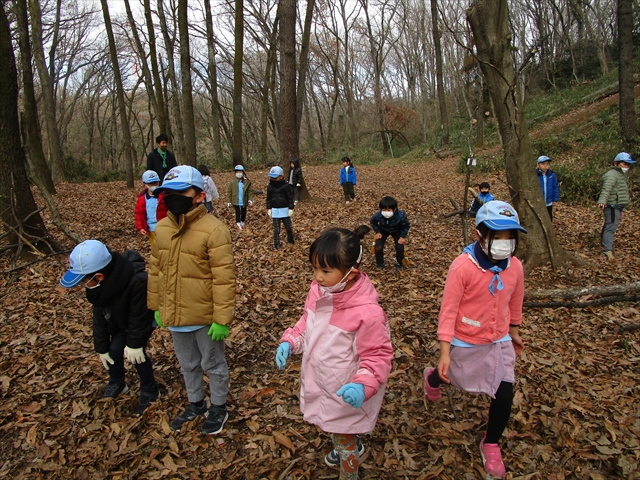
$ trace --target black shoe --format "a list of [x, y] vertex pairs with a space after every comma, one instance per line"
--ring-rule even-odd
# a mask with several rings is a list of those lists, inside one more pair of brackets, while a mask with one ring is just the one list
[[277, 250], [281, 249], [282, 247], [282, 245], [280, 244], [276, 245], [273, 247]]
[[400, 271], [406, 268], [400, 263], [396, 263], [395, 265], [395, 269], [398, 271]]
[[222, 431], [224, 425], [228, 418], [228, 413], [225, 407], [220, 407], [213, 404], [209, 409], [206, 415], [207, 417], [201, 428], [201, 433], [205, 434], [210, 435], [216, 434]]
[[378, 269], [383, 270], [386, 268], [385, 265], [386, 264], [378, 264], [376, 265]]
[[203, 402], [203, 406], [198, 408], [195, 404], [191, 403], [187, 406], [186, 410], [170, 424], [170, 428], [175, 431], [179, 432], [183, 424], [189, 421], [192, 421], [197, 418], [198, 415], [203, 415], [207, 412], [207, 408], [206, 403]]
[[155, 392], [141, 392], [140, 399], [138, 404], [135, 409], [135, 414], [139, 415], [143, 413], [146, 408], [148, 407], [160, 397], [160, 393], [158, 388], [156, 388]]
[[121, 394], [127, 393], [129, 389], [126, 383], [118, 384], [113, 384], [109, 383], [105, 388], [103, 394], [103, 398], [114, 398]]

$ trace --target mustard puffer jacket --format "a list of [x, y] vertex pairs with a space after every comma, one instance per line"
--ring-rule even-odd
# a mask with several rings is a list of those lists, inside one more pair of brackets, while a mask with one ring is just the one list
[[181, 215], [178, 222], [172, 213], [158, 223], [155, 232], [155, 240], [152, 247], [149, 271], [147, 305], [150, 310], [159, 310], [162, 323], [166, 326], [182, 326], [209, 325], [213, 322], [222, 325], [230, 325], [234, 316], [236, 286], [235, 281], [235, 267], [230, 233], [227, 227], [213, 215], [209, 215], [202, 204], [185, 214]]

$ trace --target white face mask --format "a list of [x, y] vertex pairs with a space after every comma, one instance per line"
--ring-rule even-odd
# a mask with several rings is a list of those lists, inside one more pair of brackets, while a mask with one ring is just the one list
[[623, 173], [627, 174], [630, 168], [628, 167], [620, 167]]
[[237, 172], [235, 175], [236, 177], [240, 179], [244, 177], [242, 176], [244, 176], [242, 172]]
[[498, 240], [494, 239], [491, 245], [491, 254], [486, 250], [486, 246], [482, 248], [485, 253], [491, 258], [495, 260], [503, 260], [509, 257], [513, 252], [515, 248], [515, 240], [513, 239]]
[[149, 193], [153, 193], [153, 191], [158, 187], [156, 186], [150, 186], [152, 187], [148, 187], [148, 189]]
[[321, 292], [324, 297], [329, 294], [333, 294], [342, 292], [346, 286], [348, 282], [346, 279], [353, 269], [355, 267], [351, 267], [351, 268], [344, 276], [339, 282], [332, 286], [328, 287], [323, 286], [319, 286]]
[[96, 285], [92, 286], [88, 286], [87, 284], [94, 280], [96, 275], [94, 274], [90, 279], [84, 282], [82, 282], [83, 286], [88, 290], [92, 290], [101, 286], [100, 280]]
[[382, 210], [381, 213], [384, 218], [388, 219], [390, 218], [394, 215], [394, 211], [388, 211]]

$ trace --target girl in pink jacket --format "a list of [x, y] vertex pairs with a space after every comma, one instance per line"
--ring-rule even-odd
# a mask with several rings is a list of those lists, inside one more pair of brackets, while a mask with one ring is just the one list
[[518, 231], [527, 232], [519, 223], [517, 212], [508, 203], [493, 200], [484, 204], [477, 212], [475, 237], [477, 241], [465, 248], [462, 254], [455, 259], [448, 272], [439, 316], [438, 337], [440, 344], [440, 357], [437, 369], [427, 368], [424, 372], [425, 400], [436, 401], [441, 397], [440, 386], [444, 383], [450, 383], [462, 390], [472, 394], [487, 393], [491, 398], [487, 430], [480, 444], [480, 451], [485, 471], [494, 478], [503, 478], [506, 472], [498, 442], [508, 422], [512, 406], [515, 359], [525, 346], [518, 332], [522, 319], [522, 306], [524, 295], [524, 274], [521, 262], [511, 255], [517, 247]]
[[340, 466], [340, 479], [356, 479], [360, 457], [364, 452], [364, 447], [360, 442], [359, 435], [373, 430], [380, 410], [393, 356], [388, 320], [378, 301], [378, 294], [366, 274], [358, 270], [363, 252], [361, 240], [370, 229], [363, 225], [353, 232], [340, 228], [332, 228], [322, 233], [310, 247], [309, 259], [313, 267], [314, 278], [305, 302], [304, 313], [295, 326], [286, 330], [281, 338], [276, 357], [276, 365], [283, 370], [290, 353], [302, 354], [300, 404], [305, 420], [332, 434], [334, 448], [324, 459], [329, 466]]

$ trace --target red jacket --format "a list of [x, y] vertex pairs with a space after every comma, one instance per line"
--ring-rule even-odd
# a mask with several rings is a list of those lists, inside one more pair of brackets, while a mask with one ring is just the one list
[[[139, 231], [143, 229], [148, 232], [149, 230], [147, 222], [146, 201], [146, 194], [147, 190], [145, 188], [138, 196], [135, 207], [135, 213], [136, 229]], [[164, 192], [160, 192], [158, 196], [158, 202], [156, 212], [156, 217], [158, 222], [167, 216], [168, 211], [164, 202]]]

